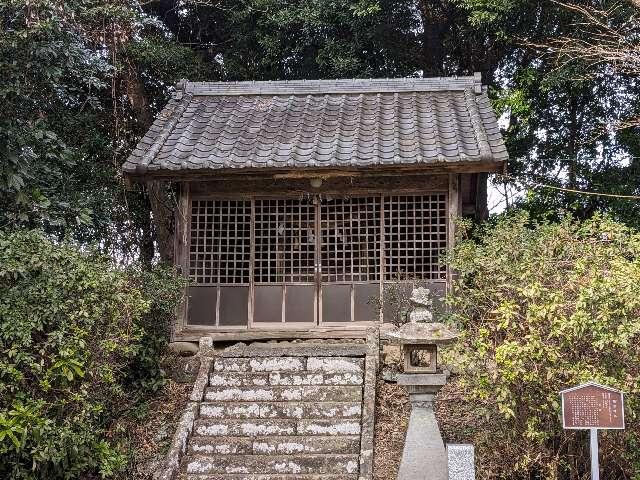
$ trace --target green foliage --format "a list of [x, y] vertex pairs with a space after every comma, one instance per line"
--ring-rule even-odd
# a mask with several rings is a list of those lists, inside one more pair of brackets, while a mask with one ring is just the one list
[[[196, 52], [171, 40], [162, 23], [145, 15], [137, 1], [75, 0], [60, 2], [53, 0], [13, 0], [0, 3], [0, 181], [0, 228], [39, 228], [63, 238], [67, 236], [84, 243], [100, 245], [103, 250], [131, 261], [143, 256], [148, 264], [153, 256], [153, 232], [148, 201], [144, 192], [126, 193], [120, 178], [119, 165], [166, 101], [171, 86], [182, 77], [210, 77]], [[138, 105], [132, 105], [131, 98], [137, 98]]]
[[98, 254], [83, 252], [68, 244], [55, 244], [37, 231], [0, 234], [0, 477], [15, 479], [72, 479], [84, 472], [97, 471], [106, 477], [120, 470], [127, 458], [106, 439], [105, 430], [109, 422], [132, 402], [132, 393], [156, 388], [162, 383], [162, 372], [156, 367], [166, 338], [165, 333], [173, 308], [177, 302], [181, 284], [167, 271], [142, 272], [132, 267], [126, 270], [115, 268], [108, 259]]
[[[356, 2], [344, 0], [306, 0], [298, 2], [283, 2], [276, 0], [250, 0], [241, 2], [225, 1], [212, 4], [190, 1], [184, 3], [181, 17], [167, 23], [178, 39], [186, 43], [207, 46], [210, 61], [219, 66], [218, 78], [226, 80], [247, 80], [331, 78], [408, 75], [416, 70], [415, 56], [419, 55], [417, 41], [418, 19], [411, 3], [394, 0], [360, 0]], [[153, 12], [161, 16], [172, 15], [169, 10]]]
[[640, 435], [640, 382], [640, 233], [604, 217], [597, 216], [583, 224], [567, 218], [558, 223], [533, 223], [525, 214], [519, 213], [484, 228], [477, 239], [464, 239], [451, 254], [452, 266], [459, 272], [454, 295], [450, 297], [454, 320], [464, 333], [461, 344], [462, 386], [478, 406], [472, 414], [479, 423], [484, 416], [488, 427], [475, 438], [483, 468], [482, 478], [528, 478], [531, 473], [547, 479], [581, 478], [588, 470], [589, 460], [584, 433], [562, 431], [559, 390], [592, 380], [623, 390], [626, 394], [627, 431], [601, 435], [601, 461], [608, 478], [630, 478], [640, 472], [640, 456], [636, 447]]
[[[623, 52], [606, 54], [602, 51], [588, 56], [590, 45], [604, 47], [611, 38], [611, 49], [637, 49], [640, 27], [638, 5], [630, 0], [592, 0], [561, 2], [547, 0], [534, 2], [522, 0], [456, 0], [467, 11], [470, 23], [478, 29], [484, 29], [497, 44], [499, 53], [496, 65], [494, 88], [495, 107], [508, 123], [504, 135], [510, 155], [509, 173], [526, 185], [536, 182], [574, 189], [632, 195], [637, 193], [639, 161], [637, 118], [639, 114], [637, 71], [631, 73], [634, 63], [615, 58], [624, 58]], [[606, 212], [638, 229], [639, 208], [637, 203], [621, 202], [608, 198], [536, 190], [519, 204], [541, 219], [549, 211], [568, 211], [578, 218], [587, 218], [595, 212]], [[582, 47], [584, 52], [562, 53], [568, 43]], [[602, 32], [605, 27], [618, 34]]]
[[[85, 41], [73, 30], [66, 28], [60, 17], [67, 13], [51, 4], [42, 4], [43, 19], [26, 28], [28, 10], [17, 2], [9, 2], [0, 6], [3, 30], [0, 40], [0, 69], [3, 79], [0, 91], [0, 224], [45, 225], [54, 229], [68, 225], [81, 226], [90, 222], [91, 202], [77, 192], [77, 179], [87, 179], [87, 168], [80, 161], [84, 149], [77, 146], [74, 136], [68, 134], [67, 128], [79, 127], [86, 122], [93, 123], [99, 110], [98, 99], [95, 94], [106, 86], [109, 66], [102, 57], [88, 54]], [[66, 111], [73, 111], [78, 118], [65, 117]], [[69, 120], [71, 124], [63, 125], [64, 120]]]
[[[619, 73], [603, 62], [561, 61], [536, 46], [553, 37], [594, 38], [579, 14], [552, 0], [529, 2], [522, 0], [307, 0], [289, 3], [275, 0], [138, 2], [133, 0], [11, 0], [0, 3], [0, 70], [3, 82], [0, 86], [0, 228], [41, 228], [62, 238], [68, 236], [128, 260], [139, 258], [151, 265], [155, 251], [149, 199], [144, 191], [126, 193], [120, 180], [119, 165], [165, 103], [176, 80], [255, 80], [312, 78], [459, 75], [481, 71], [485, 82], [490, 84], [497, 111], [510, 120], [505, 135], [512, 159], [510, 175], [562, 185], [620, 193], [633, 193], [638, 183], [638, 160], [625, 161], [625, 155], [640, 156], [637, 127], [614, 129], [610, 126], [639, 114], [637, 82], [633, 76]], [[603, 209], [632, 224], [640, 217], [636, 204], [554, 193], [531, 194], [525, 206], [538, 215], [550, 209], [568, 209], [583, 218]], [[578, 2], [592, 8], [613, 11], [611, 25], [633, 24], [638, 9], [628, 0]]]

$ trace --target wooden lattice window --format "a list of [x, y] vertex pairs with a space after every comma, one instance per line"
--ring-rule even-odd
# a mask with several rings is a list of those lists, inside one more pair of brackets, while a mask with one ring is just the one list
[[254, 280], [258, 283], [280, 283], [284, 282], [299, 283], [314, 282], [316, 245], [315, 222], [315, 206], [311, 200], [287, 199], [257, 199], [255, 203], [255, 261]]
[[[394, 195], [321, 199], [319, 205], [311, 199], [276, 199], [230, 200], [196, 199], [192, 200], [189, 261], [189, 276], [196, 285], [248, 285], [252, 280], [258, 284], [311, 283], [315, 281], [316, 264], [319, 263], [322, 283], [361, 282], [378, 282], [383, 271], [385, 281], [404, 279], [442, 280], [446, 279], [446, 268], [439, 260], [447, 245], [446, 194], [440, 193], [421, 195]], [[252, 267], [252, 233], [254, 238]]]
[[228, 284], [249, 284], [250, 276], [251, 202], [244, 200], [193, 200], [191, 211], [189, 274], [191, 280], [199, 285]]
[[372, 197], [335, 198], [326, 200], [321, 204], [321, 221], [322, 243], [321, 250], [322, 282], [375, 281], [380, 279], [380, 248], [381, 236], [380, 197]]
[[446, 278], [446, 267], [440, 263], [440, 256], [447, 247], [446, 194], [431, 194], [429, 195], [393, 195], [384, 197], [384, 236], [385, 280], [409, 279], [442, 280]]

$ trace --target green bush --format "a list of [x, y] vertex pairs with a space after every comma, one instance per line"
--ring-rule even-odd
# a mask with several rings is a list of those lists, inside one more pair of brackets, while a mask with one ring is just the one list
[[162, 381], [162, 373], [157, 366], [166, 338], [166, 329], [182, 285], [165, 269], [146, 273], [138, 269], [116, 267], [109, 259], [92, 252], [83, 252], [70, 245], [54, 243], [37, 231], [11, 233], [0, 233], [0, 478], [23, 479], [76, 479], [82, 472], [96, 472], [107, 478], [125, 466], [126, 457], [105, 435], [109, 422], [126, 409], [141, 391], [158, 388]]
[[557, 223], [533, 223], [523, 214], [516, 214], [484, 228], [477, 238], [460, 241], [451, 256], [452, 265], [459, 273], [454, 294], [450, 299], [454, 319], [464, 333], [458, 354], [461, 365], [461, 385], [473, 407], [466, 424], [474, 426], [470, 440], [477, 444], [480, 466], [479, 478], [519, 478], [570, 479], [589, 478], [588, 434], [583, 431], [562, 431], [559, 390], [591, 380], [625, 391], [627, 431], [602, 431], [600, 445], [604, 479], [640, 478], [640, 426], [638, 422], [640, 381], [640, 234], [607, 218], [597, 217], [581, 224], [570, 219]]

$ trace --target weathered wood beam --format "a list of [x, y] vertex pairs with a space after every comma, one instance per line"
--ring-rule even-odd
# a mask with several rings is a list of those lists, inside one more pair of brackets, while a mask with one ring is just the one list
[[444, 162], [425, 164], [417, 164], [382, 166], [373, 166], [358, 168], [327, 168], [313, 169], [307, 168], [263, 169], [202, 169], [169, 171], [165, 170], [159, 171], [149, 170], [143, 174], [125, 173], [133, 181], [144, 181], [151, 178], [177, 181], [184, 180], [194, 181], [223, 180], [234, 178], [250, 179], [273, 178], [311, 178], [352, 177], [397, 175], [428, 173], [432, 174], [443, 173], [474, 173], [485, 172], [502, 173], [505, 168], [505, 162], [470, 161], [468, 162]]
[[339, 327], [325, 328], [309, 328], [302, 330], [290, 329], [273, 329], [265, 330], [253, 329], [249, 330], [243, 329], [230, 330], [218, 329], [214, 327], [200, 327], [190, 326], [185, 328], [180, 332], [176, 332], [173, 336], [172, 341], [196, 341], [203, 336], [210, 336], [216, 342], [281, 339], [330, 339], [353, 338], [367, 338], [367, 329], [377, 324], [375, 321], [368, 325], [357, 326], [341, 329]]

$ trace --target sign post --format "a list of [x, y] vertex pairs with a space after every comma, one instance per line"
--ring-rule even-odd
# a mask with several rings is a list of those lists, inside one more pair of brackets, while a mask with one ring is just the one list
[[561, 391], [563, 427], [565, 429], [582, 429], [590, 431], [591, 475], [591, 480], [599, 480], [598, 435], [598, 429], [624, 429], [624, 399], [621, 391], [592, 382], [589, 382], [578, 386]]
[[599, 460], [598, 437], [598, 428], [590, 428], [590, 444], [591, 466], [591, 476], [592, 480], [599, 480]]

